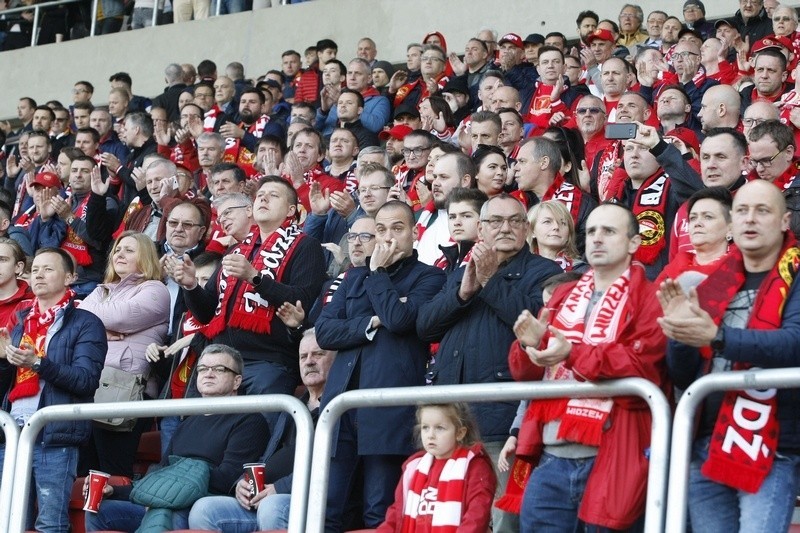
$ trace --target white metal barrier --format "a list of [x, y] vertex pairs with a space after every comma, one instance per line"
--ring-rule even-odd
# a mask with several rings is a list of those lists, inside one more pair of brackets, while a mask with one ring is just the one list
[[678, 404], [672, 425], [671, 464], [669, 474], [668, 504], [666, 522], [666, 531], [678, 533], [683, 533], [686, 528], [688, 493], [688, 479], [694, 430], [695, 415], [702, 402], [710, 393], [718, 391], [754, 389], [759, 390], [774, 388], [789, 388], [800, 387], [800, 368], [784, 368], [779, 369], [740, 371], [710, 374], [702, 377], [690, 385], [683, 394]]
[[0, 426], [2, 426], [5, 439], [5, 450], [4, 459], [2, 467], [2, 478], [0, 478], [0, 530], [4, 531], [8, 530], [8, 520], [11, 508], [11, 502], [14, 478], [14, 467], [18, 445], [18, 441], [20, 432], [18, 426], [12, 417], [6, 411], [0, 411]]
[[628, 378], [600, 383], [553, 382], [453, 385], [359, 390], [349, 391], [337, 397], [320, 413], [315, 434], [306, 531], [310, 533], [323, 533], [329, 475], [329, 462], [332, 446], [332, 431], [338, 420], [345, 411], [359, 407], [376, 407], [406, 405], [430, 402], [445, 403], [459, 401], [479, 402], [564, 397], [590, 397], [639, 396], [647, 402], [652, 414], [650, 461], [647, 491], [645, 529], [646, 533], [659, 533], [663, 531], [668, 463], [668, 451], [671, 413], [669, 404], [660, 389], [653, 383], [641, 378]]
[[[45, 407], [34, 414], [22, 430], [19, 438], [14, 475], [14, 491], [11, 501], [10, 517], [6, 531], [14, 533], [22, 533], [24, 529], [28, 495], [30, 489], [33, 448], [39, 433], [47, 423], [65, 420], [84, 420], [107, 417], [139, 417], [266, 412], [285, 411], [292, 415], [296, 428], [296, 442], [292, 488], [292, 498], [288, 529], [290, 533], [300, 533], [304, 532], [305, 509], [307, 504], [313, 423], [307, 407], [297, 399], [288, 395], [255, 395], [219, 398], [174, 399], [100, 404], [76, 404]], [[7, 487], [4, 479], [3, 488]]]

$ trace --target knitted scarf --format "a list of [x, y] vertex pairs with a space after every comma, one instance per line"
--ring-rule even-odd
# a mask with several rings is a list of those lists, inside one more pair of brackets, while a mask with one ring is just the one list
[[432, 511], [424, 512], [428, 506], [428, 502], [422, 498], [423, 489], [427, 488], [429, 473], [435, 457], [429, 453], [408, 464], [403, 476], [404, 496], [405, 497], [401, 530], [402, 533], [412, 533], [416, 531], [416, 521], [420, 514], [433, 514], [431, 533], [455, 533], [460, 525], [465, 488], [465, 481], [469, 463], [476, 455], [472, 449], [458, 446], [444, 466], [437, 484], [437, 498]]
[[[224, 269], [220, 269], [218, 276], [218, 291], [221, 296], [214, 316], [203, 330], [203, 335], [210, 339], [218, 335], [227, 327], [234, 327], [258, 333], [271, 334], [271, 322], [275, 314], [275, 306], [265, 300], [245, 282], [225, 273]], [[278, 229], [265, 238], [258, 249], [256, 249], [258, 231], [252, 231], [242, 242], [232, 249], [230, 253], [243, 255], [262, 276], [280, 282], [283, 278], [283, 273], [297, 246], [305, 236], [297, 225], [288, 218]], [[233, 297], [233, 307], [228, 317], [228, 310]]]
[[[242, 145], [241, 138], [230, 137], [225, 139], [226, 144], [222, 160], [228, 162], [239, 164], [246, 164], [253, 165], [255, 162], [255, 155], [249, 149]], [[264, 128], [269, 121], [268, 115], [263, 114], [252, 124], [248, 125], [242, 122], [238, 126], [254, 136], [259, 140], [262, 136]]]
[[[75, 292], [71, 289], [67, 289], [65, 293], [57, 303], [43, 312], [40, 310], [38, 296], [34, 299], [30, 310], [24, 319], [23, 326], [23, 335], [20, 343], [20, 347], [27, 345], [33, 348], [37, 357], [46, 357], [45, 347], [48, 329], [54, 323], [58, 311], [64, 309], [72, 300], [75, 296]], [[35, 396], [40, 391], [39, 375], [30, 368], [17, 367], [15, 385], [8, 396], [10, 402], [22, 398]]]
[[[67, 225], [65, 238], [61, 244], [61, 248], [73, 255], [79, 266], [89, 266], [93, 262], [86, 243], [73, 229], [71, 225]], [[75, 217], [86, 222], [86, 217], [87, 207], [91, 192], [88, 192], [78, 204], [74, 212]]]
[[[670, 194], [671, 181], [666, 173], [660, 170], [653, 175], [646, 179], [635, 193], [631, 208], [639, 223], [639, 229], [642, 242], [634, 257], [637, 260], [647, 265], [653, 264], [667, 244], [667, 205]], [[609, 188], [610, 195], [618, 200], [623, 200], [624, 194], [625, 180], [613, 181]]]
[[[779, 424], [777, 417], [777, 398], [775, 389], [761, 390], [729, 391], [725, 394], [712, 435], [708, 457], [701, 470], [705, 476], [724, 485], [751, 493], [756, 493], [771, 470], [778, 444]], [[791, 232], [787, 232], [779, 258], [775, 266], [766, 276], [759, 287], [747, 327], [758, 330], [772, 330], [780, 328], [784, 303], [800, 268], [800, 250]], [[719, 269], [697, 287], [699, 302], [719, 325], [730, 302], [744, 284], [746, 278], [741, 253], [736, 247], [724, 259]], [[706, 371], [710, 368], [713, 353], [707, 348], [700, 351], [706, 360]], [[734, 370], [743, 370], [751, 366], [744, 363], [734, 363]]]
[[[183, 355], [171, 377], [170, 382], [171, 398], [183, 398], [190, 378], [197, 360], [198, 355], [191, 345], [183, 351]], [[196, 333], [200, 333], [205, 326], [196, 320], [191, 313], [191, 311], [187, 311], [184, 315], [181, 325], [181, 338]]]
[[566, 181], [561, 173], [557, 173], [555, 179], [542, 197], [542, 201], [557, 200], [563, 204], [570, 213], [577, 228], [581, 201], [583, 193], [580, 189], [573, 184]]

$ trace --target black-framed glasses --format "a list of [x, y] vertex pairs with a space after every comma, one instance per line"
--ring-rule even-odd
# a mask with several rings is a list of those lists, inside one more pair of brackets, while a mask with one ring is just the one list
[[363, 244], [365, 244], [369, 242], [375, 238], [375, 234], [364, 232], [357, 233], [353, 232], [349, 232], [345, 234], [345, 236], [348, 243], [355, 243], [357, 240]]
[[249, 207], [248, 205], [241, 205], [237, 206], [232, 206], [227, 208], [218, 214], [218, 219], [222, 219], [224, 218], [226, 219], [232, 215], [234, 210]]
[[419, 157], [426, 151], [430, 150], [431, 148], [430, 146], [428, 147], [406, 148], [401, 149], [401, 153], [406, 157], [413, 154], [415, 157]]
[[493, 229], [499, 229], [507, 222], [512, 229], [519, 229], [523, 227], [527, 224], [527, 218], [521, 215], [515, 215], [510, 217], [492, 217], [487, 219], [483, 219], [480, 221], [486, 223]]
[[761, 165], [765, 169], [771, 167], [774, 161], [780, 154], [786, 150], [788, 146], [776, 152], [776, 154], [769, 158], [759, 159], [750, 159], [749, 166], [754, 169]]
[[227, 373], [231, 373], [235, 375], [239, 375], [239, 373], [232, 369], [228, 367], [223, 365], [207, 366], [203, 365], [196, 366], [196, 371], [198, 375], [205, 374], [209, 372], [216, 375], [221, 375]]
[[700, 54], [695, 53], [688, 51], [684, 51], [682, 52], [677, 52], [673, 54], [673, 57], [680, 57], [683, 59], [688, 59], [689, 57], [696, 56], [700, 57]]
[[202, 227], [202, 224], [185, 221], [181, 221], [172, 219], [168, 219], [167, 224], [170, 228], [175, 229], [179, 226], [184, 230], [188, 231], [195, 227]]

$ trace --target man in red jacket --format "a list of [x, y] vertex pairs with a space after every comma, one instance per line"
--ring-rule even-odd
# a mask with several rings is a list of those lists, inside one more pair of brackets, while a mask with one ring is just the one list
[[[641, 243], [638, 222], [632, 212], [620, 204], [603, 204], [592, 211], [587, 220], [586, 257], [591, 269], [577, 281], [558, 288], [538, 318], [524, 310], [513, 327], [517, 338], [510, 351], [509, 366], [515, 380], [593, 381], [640, 376], [663, 386], [665, 379], [664, 354], [666, 341], [655, 320], [662, 313], [642, 267], [631, 259]], [[616, 530], [630, 528], [642, 517], [645, 501], [648, 462], [645, 453], [650, 441], [650, 415], [641, 400], [623, 396], [611, 399], [575, 399], [563, 398], [532, 402], [526, 413], [519, 434], [517, 458], [536, 466], [530, 475], [521, 500], [521, 532], [546, 530], [573, 531], [581, 520], [587, 524]], [[512, 474], [506, 500], [511, 510], [519, 500], [521, 487], [513, 482], [518, 477]]]

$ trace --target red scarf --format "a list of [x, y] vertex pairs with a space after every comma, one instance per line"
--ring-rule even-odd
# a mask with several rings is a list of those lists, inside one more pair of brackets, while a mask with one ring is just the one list
[[615, 170], [620, 166], [622, 158], [621, 153], [622, 145], [621, 141], [615, 141], [602, 150], [597, 166], [597, 186], [599, 198], [601, 202], [613, 197], [610, 190], [611, 180]]
[[213, 132], [218, 117], [221, 113], [221, 110], [216, 103], [209, 111], [205, 113], [203, 126], [205, 132]]
[[[55, 321], [58, 311], [65, 309], [75, 296], [75, 292], [68, 288], [60, 300], [53, 306], [41, 313], [38, 297], [34, 298], [31, 309], [24, 319], [23, 328], [23, 335], [20, 343], [20, 347], [27, 345], [33, 348], [37, 357], [46, 358], [45, 348], [48, 330]], [[17, 367], [15, 384], [8, 397], [10, 403], [21, 398], [32, 397], [38, 394], [40, 389], [39, 377], [38, 373], [29, 368]]]
[[[85, 267], [91, 265], [93, 261], [86, 243], [73, 229], [68, 223], [65, 238], [60, 247], [70, 253], [75, 259], [78, 265]], [[86, 222], [86, 217], [87, 207], [91, 192], [87, 192], [85, 196], [78, 204], [74, 212], [75, 217]]]
[[[170, 388], [172, 398], [183, 398], [190, 378], [199, 355], [189, 346], [184, 350], [184, 354], [173, 374], [170, 380]], [[200, 332], [205, 326], [197, 321], [193, 316], [190, 311], [187, 311], [181, 324], [181, 337], [183, 337]]]
[[[226, 144], [222, 160], [224, 162], [253, 165], [255, 162], [255, 155], [251, 151], [241, 144], [242, 138], [229, 137], [225, 139]], [[254, 136], [259, 140], [262, 136], [264, 128], [269, 121], [269, 117], [263, 113], [254, 123], [248, 126], [242, 122], [238, 126]]]
[[[701, 471], [708, 478], [730, 487], [756, 494], [769, 473], [777, 450], [779, 429], [776, 389], [762, 390], [726, 391], [712, 435], [707, 461], [703, 465]], [[759, 287], [746, 328], [760, 330], [780, 329], [784, 303], [800, 266], [800, 249], [791, 233], [787, 232], [779, 258], [775, 266], [766, 276]], [[746, 278], [741, 252], [736, 247], [724, 259], [718, 270], [696, 288], [699, 300], [719, 326], [731, 300], [744, 284]], [[706, 359], [706, 368], [710, 367], [712, 352], [707, 348], [700, 352]], [[743, 363], [733, 363], [734, 370], [746, 370], [750, 365]]]
[[418, 233], [417, 242], [421, 240], [422, 236], [428, 227], [432, 225], [438, 212], [436, 208], [433, 200], [430, 200], [426, 206], [421, 211], [416, 225]]
[[[782, 191], [784, 191], [789, 188], [797, 175], [800, 174], [800, 160], [797, 159], [792, 161], [786, 170], [772, 182], [776, 186]], [[756, 170], [752, 170], [747, 176], [747, 180], [750, 181], [760, 179]]]
[[558, 252], [555, 260], [564, 272], [569, 272], [573, 270], [574, 266], [574, 259], [566, 255], [563, 250]]
[[[218, 275], [218, 291], [221, 296], [214, 316], [202, 332], [209, 340], [218, 335], [227, 327], [234, 327], [267, 335], [271, 333], [271, 322], [275, 314], [275, 306], [265, 300], [256, 292], [251, 289], [248, 283], [225, 273], [221, 268]], [[265, 238], [260, 247], [256, 250], [256, 243], [258, 234], [257, 227], [241, 242], [229, 253], [243, 255], [262, 276], [281, 283], [285, 267], [290, 261], [297, 246], [305, 236], [297, 225], [288, 218], [278, 229]], [[231, 298], [233, 298], [233, 308], [229, 317], [227, 314]]]
[[557, 173], [554, 181], [547, 190], [542, 198], [542, 201], [557, 200], [563, 204], [570, 213], [576, 227], [578, 226], [579, 212], [583, 193], [580, 188], [566, 181], [561, 173]]
[[460, 525], [464, 501], [466, 483], [465, 482], [469, 464], [476, 456], [474, 449], [458, 446], [443, 467], [437, 485], [437, 495], [432, 511], [428, 508], [430, 503], [422, 497], [424, 489], [429, 488], [429, 474], [435, 459], [429, 452], [410, 462], [403, 473], [404, 503], [401, 533], [415, 533], [418, 517], [427, 514], [432, 514], [432, 525], [428, 531], [432, 533], [456, 533]]
[[[667, 244], [667, 205], [670, 193], [671, 181], [666, 173], [660, 169], [657, 173], [646, 179], [642, 185], [636, 191], [631, 209], [639, 222], [641, 240], [641, 245], [633, 258], [647, 265], [653, 264]], [[623, 200], [626, 179], [615, 183], [608, 190], [616, 200]]]

